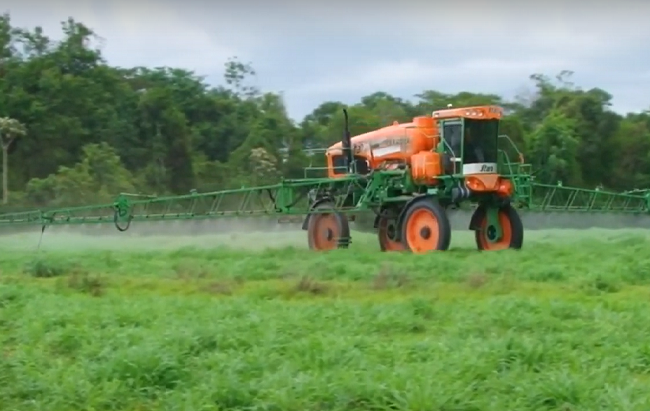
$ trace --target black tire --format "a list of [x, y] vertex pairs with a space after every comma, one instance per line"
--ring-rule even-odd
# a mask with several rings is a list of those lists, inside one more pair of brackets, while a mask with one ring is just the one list
[[[318, 210], [331, 211], [328, 213], [315, 213], [310, 215], [307, 229], [308, 243], [310, 250], [324, 251], [336, 248], [349, 248], [350, 230], [348, 218], [344, 214], [337, 212], [331, 203], [321, 203], [313, 209]], [[325, 223], [329, 226], [324, 243], [322, 237], [324, 233], [319, 231], [323, 230], [323, 223], [325, 219], [330, 220]], [[342, 238], [346, 241], [337, 241]]]
[[[472, 217], [472, 228], [475, 232], [475, 240], [478, 249], [482, 251], [494, 251], [504, 249], [514, 249], [518, 250], [522, 248], [524, 239], [524, 230], [523, 223], [516, 209], [512, 205], [509, 204], [499, 207], [499, 216], [501, 222], [506, 221], [509, 227], [503, 227], [510, 232], [509, 238], [502, 239], [500, 243], [488, 243], [487, 237], [488, 233], [484, 230], [483, 225], [485, 223], [487, 212], [487, 205], [481, 205], [476, 209]], [[495, 244], [492, 246], [487, 246], [487, 244]]]
[[393, 230], [399, 230], [399, 226], [395, 218], [380, 217], [378, 224], [377, 234], [381, 252], [394, 251], [404, 251], [406, 248], [403, 242], [396, 239], [397, 235], [393, 236], [391, 235]]
[[[451, 227], [450, 222], [444, 208], [436, 200], [429, 197], [416, 200], [408, 205], [401, 220], [401, 240], [407, 250], [417, 253], [422, 253], [430, 251], [444, 251], [449, 249], [451, 238]], [[415, 218], [422, 216], [426, 219], [427, 214], [429, 216], [430, 224], [418, 224], [422, 226], [416, 231], [414, 231]], [[435, 230], [437, 235], [437, 240], [433, 239], [429, 244], [425, 244], [430, 239], [432, 234], [431, 230]], [[425, 243], [416, 244], [417, 240], [423, 240]], [[431, 220], [435, 219], [435, 224]]]

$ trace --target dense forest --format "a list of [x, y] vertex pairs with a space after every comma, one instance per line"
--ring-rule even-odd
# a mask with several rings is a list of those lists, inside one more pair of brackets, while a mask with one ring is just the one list
[[[225, 65], [223, 86], [210, 86], [199, 74], [175, 68], [113, 67], [102, 57], [101, 49], [93, 46], [93, 29], [71, 19], [62, 23], [63, 39], [53, 42], [40, 28], [26, 29], [12, 26], [9, 14], [0, 17], [0, 115], [8, 125], [1, 139], [8, 162], [3, 173], [9, 188], [8, 204], [16, 206], [67, 205], [111, 200], [118, 192], [138, 192], [155, 194], [186, 193], [191, 189], [208, 190], [276, 181], [280, 176], [301, 177], [310, 158], [303, 150], [325, 146], [340, 139], [342, 133], [341, 102], [324, 102], [298, 124], [289, 118], [280, 95], [250, 87], [255, 68], [232, 57]], [[507, 101], [497, 95], [463, 92], [452, 95], [426, 89], [409, 101], [380, 91], [367, 96], [350, 108], [353, 135], [446, 107], [448, 103], [458, 106], [496, 103], [507, 110], [501, 132], [510, 136], [525, 154], [527, 162], [532, 163], [538, 180], [588, 187], [602, 186], [616, 190], [650, 187], [650, 112], [618, 114], [610, 109], [611, 95], [599, 88], [584, 90], [572, 84], [570, 70], [554, 75], [532, 74], [533, 97]]]

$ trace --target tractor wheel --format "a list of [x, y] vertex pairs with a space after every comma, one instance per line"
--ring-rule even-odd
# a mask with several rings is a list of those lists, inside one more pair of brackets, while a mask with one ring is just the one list
[[447, 215], [443, 207], [436, 201], [429, 198], [425, 198], [414, 202], [407, 206], [402, 222], [402, 236], [401, 240], [406, 248], [414, 253], [424, 253], [437, 250], [441, 251], [449, 249], [451, 238], [451, 226]]
[[524, 232], [523, 224], [519, 215], [515, 208], [510, 205], [506, 205], [499, 208], [498, 213], [498, 217], [502, 232], [501, 238], [497, 240], [492, 240], [496, 234], [496, 229], [492, 226], [488, 226], [488, 209], [486, 205], [481, 205], [475, 211], [472, 220], [475, 225], [475, 238], [477, 246], [479, 250], [492, 251], [508, 249], [519, 249], [523, 246]]
[[379, 218], [378, 227], [378, 237], [381, 251], [402, 251], [407, 249], [403, 242], [396, 240], [399, 228], [396, 218], [382, 217]]
[[308, 233], [308, 243], [310, 249], [320, 251], [332, 250], [338, 248], [347, 248], [349, 245], [350, 231], [348, 219], [345, 215], [335, 211], [335, 208], [330, 203], [324, 203], [317, 206], [314, 210], [331, 210], [327, 213], [315, 213], [310, 215], [307, 229]]

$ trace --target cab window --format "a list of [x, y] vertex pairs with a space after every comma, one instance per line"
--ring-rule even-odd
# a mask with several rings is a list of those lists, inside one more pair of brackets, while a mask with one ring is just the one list
[[344, 174], [347, 172], [346, 165], [346, 161], [344, 156], [342, 155], [337, 155], [332, 157], [333, 172], [336, 174]]
[[452, 152], [451, 154], [455, 157], [461, 157], [462, 133], [462, 123], [458, 121], [453, 123], [443, 123], [443, 133], [444, 139], [448, 147], [451, 148]]
[[[345, 156], [341, 155], [336, 155], [332, 157], [333, 170], [334, 174], [347, 174], [346, 161]], [[356, 169], [359, 174], [368, 174], [370, 170], [366, 158], [359, 156], [354, 156], [354, 160], [356, 164]]]

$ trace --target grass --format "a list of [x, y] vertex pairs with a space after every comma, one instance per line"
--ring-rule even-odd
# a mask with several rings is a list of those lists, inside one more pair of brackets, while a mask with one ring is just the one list
[[649, 235], [640, 230], [528, 231], [524, 251], [483, 253], [474, 251], [469, 233], [455, 232], [452, 251], [421, 256], [379, 252], [374, 236], [354, 234], [352, 249], [325, 253], [306, 253], [303, 233], [151, 238], [132, 236], [96, 238], [47, 233], [37, 252], [38, 234], [0, 238], [0, 410], [296, 410], [431, 410], [460, 411], [489, 410], [650, 410], [650, 265], [647, 248]]

